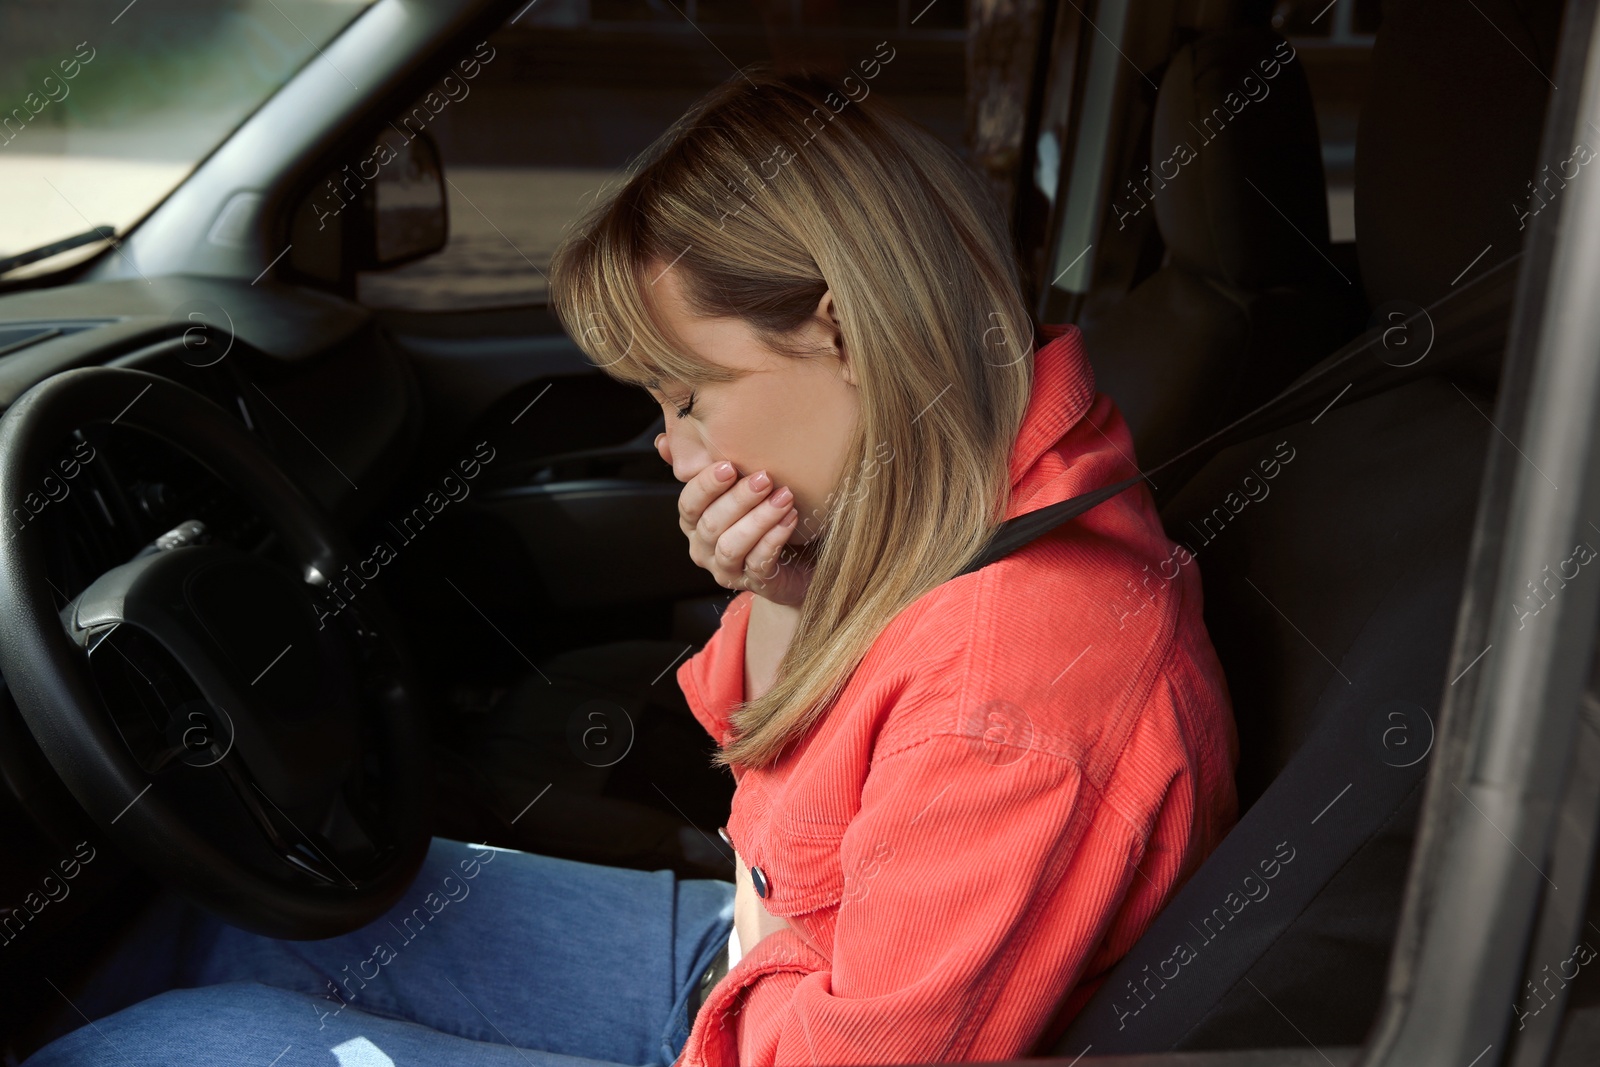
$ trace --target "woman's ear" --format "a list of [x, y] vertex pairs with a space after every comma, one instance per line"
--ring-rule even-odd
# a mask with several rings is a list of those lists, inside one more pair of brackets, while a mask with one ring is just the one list
[[844, 381], [853, 386], [858, 385], [850, 354], [846, 348], [839, 323], [836, 306], [831, 289], [827, 289], [824, 293], [815, 312], [818, 318], [829, 323], [828, 342], [835, 356], [841, 363], [841, 376]]

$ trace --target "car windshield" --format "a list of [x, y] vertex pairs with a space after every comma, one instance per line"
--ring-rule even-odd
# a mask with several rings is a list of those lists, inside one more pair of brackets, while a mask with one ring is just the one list
[[0, 65], [0, 201], [10, 208], [0, 214], [0, 272], [9, 280], [62, 267], [103, 249], [103, 237], [88, 236], [101, 226], [121, 235], [180, 184], [200, 161], [307, 62], [328, 62], [321, 49], [370, 4], [371, 0], [134, 0], [125, 4], [100, 0], [0, 0], [0, 38], [5, 44], [5, 62]]

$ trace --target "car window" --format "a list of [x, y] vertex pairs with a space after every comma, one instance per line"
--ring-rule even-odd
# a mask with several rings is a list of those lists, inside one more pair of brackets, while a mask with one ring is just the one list
[[545, 267], [566, 225], [621, 176], [625, 167], [700, 96], [745, 64], [759, 60], [804, 61], [836, 77], [863, 76], [860, 63], [877, 64], [869, 92], [881, 93], [952, 146], [962, 146], [965, 102], [965, 5], [954, 0], [881, 0], [823, 5], [790, 0], [679, 0], [676, 4], [591, 0], [542, 0], [517, 12], [445, 80], [391, 120], [396, 129], [428, 129], [439, 145], [444, 166], [450, 235], [442, 251], [400, 267], [358, 274], [357, 298], [367, 306], [441, 311], [544, 304], [546, 298]]
[[[0, 260], [108, 225], [119, 235], [161, 201], [254, 110], [308, 61], [328, 61], [321, 49], [368, 6], [371, 0], [141, 0], [126, 4], [96, 0], [0, 0], [0, 41], [4, 42], [5, 62], [0, 64], [0, 204]], [[7, 280], [60, 268], [103, 248], [97, 241], [9, 270]]]

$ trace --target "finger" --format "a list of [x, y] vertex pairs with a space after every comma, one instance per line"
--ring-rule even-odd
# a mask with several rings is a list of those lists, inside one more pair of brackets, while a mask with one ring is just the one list
[[749, 588], [758, 593], [770, 582], [777, 578], [783, 562], [783, 551], [793, 533], [797, 528], [798, 510], [791, 506], [773, 526], [762, 536], [746, 557], [745, 570]]
[[749, 569], [749, 555], [769, 532], [780, 522], [792, 507], [792, 492], [785, 488], [758, 503], [720, 534], [715, 542], [710, 559], [712, 572], [740, 586]]
[[[731, 462], [723, 461], [709, 465], [688, 481], [680, 494], [679, 501], [680, 525], [688, 531], [694, 530], [698, 525], [707, 507], [737, 483], [738, 471]], [[725, 468], [728, 474], [719, 473]]]
[[[774, 494], [776, 488], [764, 470], [739, 480], [701, 508], [691, 541], [699, 540], [699, 550], [708, 561], [725, 533], [766, 498]], [[760, 476], [768, 483], [760, 489], [755, 488], [755, 481]]]

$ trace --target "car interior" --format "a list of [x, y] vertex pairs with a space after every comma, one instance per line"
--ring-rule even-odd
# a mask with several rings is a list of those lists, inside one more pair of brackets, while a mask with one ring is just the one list
[[[293, 837], [247, 851], [216, 842], [273, 828], [271, 814], [234, 811], [221, 773], [172, 775], [133, 813], [179, 857], [210, 848], [204, 898], [265, 930], [334, 931], [401, 890], [424, 822], [438, 835], [692, 877], [725, 877], [733, 853], [717, 838], [734, 786], [676, 688], [672, 671], [713, 633], [729, 594], [686, 558], [674, 515], [679, 486], [654, 450], [660, 407], [589, 365], [544, 303], [540, 266], [566, 222], [729, 65], [668, 7], [592, 2], [482, 5], [439, 16], [421, 49], [369, 103], [293, 143], [246, 207], [277, 220], [282, 257], [256, 281], [173, 258], [185, 195], [200, 204], [226, 143], [143, 219], [149, 260], [101, 247], [65, 267], [0, 275], [0, 406], [56, 374], [54, 394], [30, 394], [31, 437], [0, 431], [0, 483], [44, 463], [70, 488], [38, 515], [34, 580], [17, 602], [79, 627], [139, 618], [106, 573], [190, 540], [234, 550], [226, 596], [269, 614], [286, 593], [237, 556], [322, 568], [320, 604], [370, 693], [386, 692], [394, 726], [315, 746], [285, 738], [282, 790], [322, 796], [352, 774], [348, 814], [318, 827], [323, 845], [372, 838], [358, 905], [319, 908], [240, 871], [290, 858], [308, 880], [333, 876]], [[1229, 683], [1240, 742], [1240, 823], [1185, 883], [1066, 1028], [1029, 1053], [1070, 1063], [1118, 1053], [1292, 1049], [1353, 1061], [1385, 999], [1442, 702], [1462, 653], [1464, 599], [1534, 186], [1569, 6], [1557, 0], [1283, 2], [1041, 5], [1023, 146], [1006, 185], [1041, 321], [1079, 323], [1097, 382], [1126, 416], [1169, 537], [1188, 548], [1203, 577], [1206, 623]], [[114, 704], [99, 733], [145, 760], [172, 760], [176, 710], [195, 696], [183, 663], [135, 637], [82, 636], [94, 672], [70, 678], [60, 636], [27, 635], [12, 617], [0, 721], [1, 936], [5, 1063], [15, 1063], [75, 1022], [58, 989], [71, 990], [162, 884], [106, 827], [138, 787], [131, 756], [99, 764], [18, 706], [45, 688]], [[738, 60], [866, 56], [884, 38], [896, 46], [875, 88], [953, 144], [964, 138], [969, 14], [956, 4], [793, 5], [794, 19], [832, 18], [779, 44], [773, 5], [702, 2], [691, 11]], [[450, 228], [411, 258], [362, 258], [373, 237], [355, 209], [319, 228], [335, 179], [481, 40], [479, 79], [413, 142], [415, 168], [442, 171]], [[601, 661], [617, 686], [592, 707], [625, 755], [584, 759], [573, 716], [546, 714]], [[1587, 1064], [1600, 1052], [1600, 978], [1573, 982], [1550, 1063]], [[244, 118], [232, 136], [256, 151], [294, 104], [295, 82]], [[35, 890], [84, 841], [95, 856], [59, 895]], [[161, 378], [129, 408], [95, 367]], [[395, 826], [367, 826], [381, 792], [395, 808]], [[384, 752], [382, 768], [354, 757], [358, 736]], [[180, 833], [174, 811], [213, 813]], [[288, 483], [322, 510], [302, 515]]]
[[[1302, 222], [1244, 208], [1250, 169], [1283, 166], [1273, 153], [1314, 138], [1314, 115], [1302, 100], [1285, 92], [1280, 131], [1250, 156], [1201, 172], [1213, 220], [1156, 217], [1169, 248], [1188, 247], [1198, 234], [1225, 233], [1245, 245], [1250, 226], [1213, 221], [1246, 217], [1258, 228], [1256, 260], [1208, 275], [1216, 282], [1256, 273], [1280, 299], [1306, 302], [1288, 316], [1308, 331], [1284, 346], [1269, 328], [1253, 352], [1249, 322], [1218, 344], [1252, 303], [1235, 295], [1210, 305], [1120, 313], [1147, 289], [1188, 283], [1152, 276], [1086, 335], [1097, 372], [1122, 350], [1095, 342], [1137, 320], [1140, 338], [1180, 335], [1234, 356], [1249, 351], [1259, 373], [1329, 379], [1325, 404], [1219, 452], [1175, 489], [1155, 475], [1168, 535], [1190, 547], [1203, 571], [1208, 629], [1226, 669], [1241, 741], [1240, 823], [1112, 972], [1055, 1052], [1257, 1047], [1360, 1044], [1377, 1011], [1401, 899], [1436, 710], [1454, 628], [1492, 407], [1510, 311], [1518, 240], [1511, 204], [1534, 164], [1547, 86], [1536, 67], [1505, 63], [1479, 75], [1470, 94], [1452, 77], [1489, 46], [1490, 26], [1447, 17], [1445, 4], [1387, 6], [1372, 49], [1369, 91], [1357, 129], [1354, 264], [1301, 267], [1322, 292], [1272, 272], [1274, 239], [1287, 260], [1296, 234], [1326, 234], [1326, 215]], [[1429, 310], [1413, 346], [1317, 318], [1305, 306], [1355, 300], [1365, 308], [1400, 303]], [[1156, 369], [1128, 372], [1124, 411], [1156, 413], [1200, 397], [1183, 375], [1218, 381], [1204, 354], [1185, 352], [1171, 389]], [[1284, 841], [1299, 862], [1223, 929], [1212, 911]], [[1181, 76], [1180, 115], [1208, 113], [1203, 37], [1169, 65], [1162, 92]], [[1557, 8], [1528, 14], [1526, 50], [1553, 62]], [[1442, 257], [1466, 247], [1492, 250], [1465, 278]], [[1298, 174], [1284, 166], [1277, 180], [1322, 188], [1321, 166], [1314, 155]], [[1467, 173], [1440, 164], [1470, 144], [1484, 163]], [[1187, 939], [1197, 952], [1168, 986], [1174, 944]], [[1201, 400], [1190, 440], [1207, 432], [1220, 398]], [[1260, 463], [1285, 453], [1294, 457], [1268, 482]], [[1447, 251], [1416, 234], [1452, 231]], [[1146, 341], [1146, 362], [1179, 355]], [[1195, 250], [1184, 260], [1220, 264], [1214, 250]], [[1208, 54], [1225, 57], [1232, 31]]]

